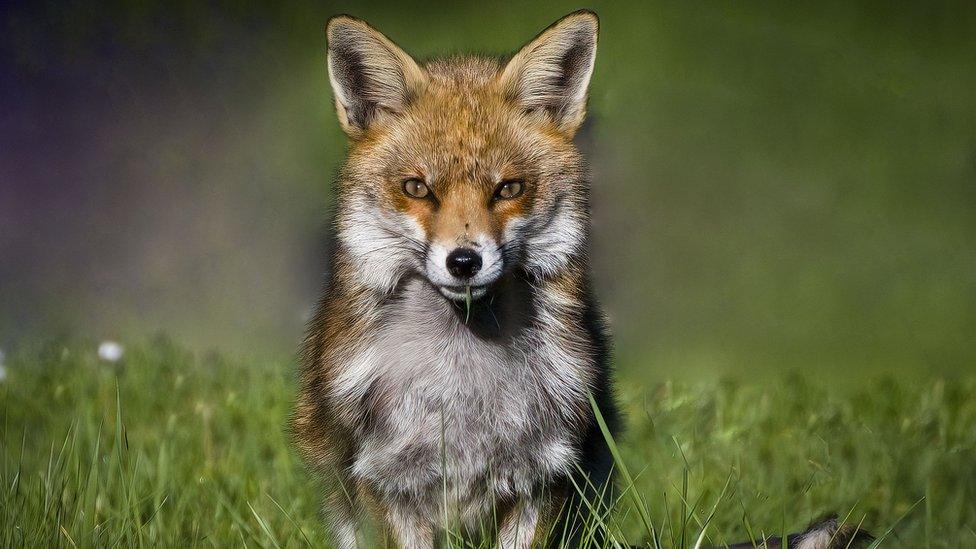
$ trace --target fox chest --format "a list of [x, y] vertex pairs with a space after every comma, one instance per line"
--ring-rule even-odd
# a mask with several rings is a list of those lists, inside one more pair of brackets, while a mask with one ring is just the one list
[[577, 437], [556, 380], [546, 375], [543, 358], [528, 348], [480, 340], [460, 330], [443, 330], [443, 338], [415, 337], [413, 324], [391, 323], [374, 342], [364, 347], [348, 364], [344, 375], [336, 379], [335, 401], [341, 403], [340, 415], [355, 435], [352, 475], [378, 496], [412, 500], [417, 508], [440, 514], [446, 488], [461, 515], [484, 513], [492, 501], [531, 496], [553, 478], [571, 473], [575, 459]]

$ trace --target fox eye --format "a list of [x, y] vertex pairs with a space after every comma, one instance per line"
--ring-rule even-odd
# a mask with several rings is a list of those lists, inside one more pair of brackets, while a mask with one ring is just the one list
[[403, 187], [404, 193], [411, 197], [420, 199], [425, 198], [430, 194], [429, 187], [423, 182], [415, 178], [404, 180]]
[[523, 182], [518, 180], [511, 180], [507, 181], [503, 181], [498, 187], [495, 192], [495, 199], [511, 199], [516, 198], [522, 194], [524, 186]]

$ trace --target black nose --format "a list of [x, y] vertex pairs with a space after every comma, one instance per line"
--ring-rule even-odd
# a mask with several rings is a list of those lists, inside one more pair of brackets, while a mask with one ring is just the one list
[[473, 277], [482, 267], [482, 261], [480, 255], [473, 250], [468, 248], [460, 248], [452, 251], [446, 258], [446, 265], [449, 272], [456, 277], [466, 279]]

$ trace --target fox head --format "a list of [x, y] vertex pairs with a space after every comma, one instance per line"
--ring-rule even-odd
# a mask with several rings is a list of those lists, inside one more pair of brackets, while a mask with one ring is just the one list
[[419, 64], [393, 42], [361, 20], [337, 15], [328, 23], [328, 67], [339, 123], [351, 141], [348, 159], [339, 175], [336, 223], [338, 242], [350, 259], [361, 282], [371, 289], [390, 293], [405, 276], [420, 275], [449, 299], [480, 298], [504, 275], [518, 270], [536, 279], [552, 277], [577, 263], [582, 255], [588, 224], [588, 194], [581, 157], [571, 140], [584, 118], [588, 84], [594, 67], [599, 21], [593, 12], [579, 11], [558, 20], [506, 61], [465, 55]]

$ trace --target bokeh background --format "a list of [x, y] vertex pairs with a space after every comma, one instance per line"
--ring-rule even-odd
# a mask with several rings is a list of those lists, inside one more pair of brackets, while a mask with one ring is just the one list
[[[593, 263], [600, 294], [612, 319], [621, 370], [656, 378], [798, 369], [850, 376], [862, 372], [961, 372], [976, 365], [976, 4], [968, 2], [806, 2], [589, 2], [602, 18], [599, 52], [591, 93], [591, 121], [580, 140], [592, 163], [594, 206]], [[324, 23], [330, 15], [345, 12], [365, 18], [418, 58], [458, 51], [509, 53], [558, 17], [579, 7], [576, 3], [295, 2], [258, 4], [231, 2], [65, 2], [5, 3], [0, 20], [0, 348], [56, 334], [128, 341], [161, 332], [196, 349], [279, 358], [293, 354], [322, 279], [331, 182], [346, 146], [333, 114], [325, 66]]]

